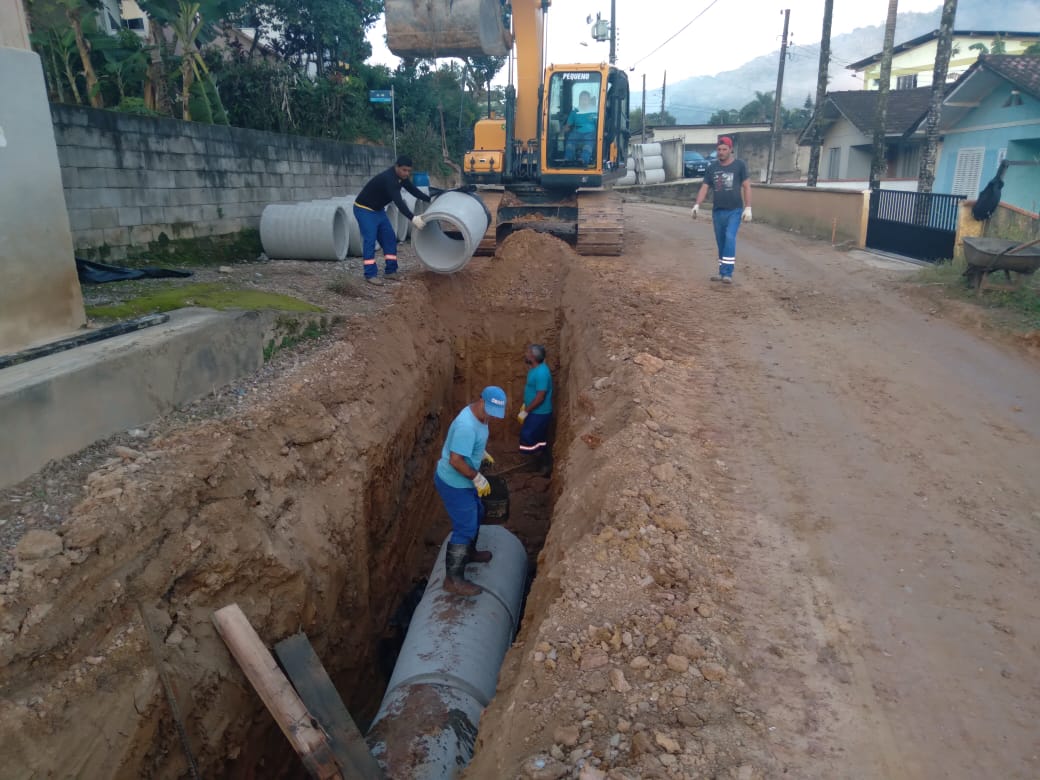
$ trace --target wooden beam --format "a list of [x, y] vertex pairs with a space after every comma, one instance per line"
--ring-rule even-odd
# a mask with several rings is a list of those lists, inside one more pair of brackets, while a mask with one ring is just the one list
[[327, 734], [333, 753], [349, 777], [361, 780], [383, 780], [385, 776], [369, 749], [322, 664], [305, 634], [299, 633], [280, 642], [275, 647], [275, 652], [287, 675], [307, 708], [317, 719]]
[[271, 654], [237, 604], [231, 604], [215, 612], [212, 618], [216, 628], [257, 693], [297, 753], [311, 776], [320, 780], [332, 780], [345, 777], [332, 751], [326, 734], [317, 727], [314, 720]]

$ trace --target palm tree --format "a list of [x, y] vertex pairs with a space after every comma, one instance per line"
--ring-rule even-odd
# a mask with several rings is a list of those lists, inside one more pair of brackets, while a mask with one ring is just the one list
[[898, 0], [889, 0], [880, 68], [880, 79], [874, 125], [872, 157], [869, 186], [871, 190], [879, 190], [881, 179], [886, 170], [886, 146], [885, 142], [887, 122], [887, 111], [891, 77], [891, 70], [898, 5]]
[[952, 41], [957, 4], [957, 0], [945, 0], [941, 15], [929, 108], [926, 123], [926, 135], [921, 154], [918, 178], [918, 192], [931, 193], [934, 184], [935, 170], [939, 136], [939, 125], [952, 47]]
[[833, 11], [833, 0], [825, 0], [824, 8], [823, 27], [821, 36], [815, 109], [812, 115], [812, 127], [810, 133], [811, 145], [809, 167], [807, 178], [807, 186], [812, 187], [817, 186], [822, 145], [822, 114], [826, 99], [830, 53], [830, 42]]

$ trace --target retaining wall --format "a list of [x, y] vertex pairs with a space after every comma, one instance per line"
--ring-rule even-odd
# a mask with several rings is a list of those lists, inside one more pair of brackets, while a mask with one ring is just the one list
[[833, 234], [836, 243], [849, 242], [860, 248], [865, 246], [869, 201], [869, 192], [817, 187], [813, 188], [772, 185], [753, 185], [752, 201], [755, 218], [806, 236], [822, 239], [831, 240]]
[[79, 107], [52, 105], [51, 109], [70, 223], [77, 253], [121, 260], [129, 247], [145, 247], [153, 241], [221, 235], [258, 227], [261, 211], [267, 204], [328, 197], [358, 191], [368, 178], [392, 163], [392, 152], [387, 148], [151, 117], [144, 117]]

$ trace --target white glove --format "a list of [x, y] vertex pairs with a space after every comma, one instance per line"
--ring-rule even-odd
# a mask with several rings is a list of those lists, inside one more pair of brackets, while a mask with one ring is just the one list
[[482, 459], [482, 463], [486, 463], [493, 466], [495, 463], [495, 459], [486, 451], [484, 451]]
[[423, 230], [426, 223], [422, 216], [416, 214], [411, 220], [411, 224], [418, 230]]
[[742, 222], [752, 222], [752, 207], [748, 206], [744, 208], [742, 215]]
[[698, 218], [699, 210], [699, 204], [695, 204], [691, 210], [691, 218], [695, 220]]
[[526, 410], [526, 405], [522, 405], [521, 409], [517, 416], [517, 419], [519, 423], [523, 424], [529, 413]]
[[478, 496], [483, 497], [490, 495], [491, 491], [491, 486], [487, 479], [479, 472], [472, 480], [473, 483], [478, 492]]

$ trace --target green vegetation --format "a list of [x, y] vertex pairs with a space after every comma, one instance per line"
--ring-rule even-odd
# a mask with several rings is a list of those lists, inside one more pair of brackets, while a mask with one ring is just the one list
[[943, 263], [924, 269], [912, 281], [923, 286], [939, 287], [945, 297], [969, 303], [991, 311], [1002, 325], [1014, 331], [1026, 332], [1040, 329], [1040, 279], [1035, 275], [1016, 279], [1016, 274], [1011, 274], [1015, 284], [1008, 283], [1003, 274], [998, 272], [990, 275], [978, 294], [967, 284], [963, 275], [966, 265], [964, 259], [956, 259], [950, 262]]
[[309, 320], [303, 321], [289, 317], [279, 317], [275, 324], [277, 335], [268, 341], [263, 350], [264, 360], [268, 361], [276, 354], [286, 349], [293, 348], [301, 343], [319, 338], [328, 332], [332, 326], [338, 324], [343, 319], [337, 316], [330, 319], [322, 317], [318, 320]]
[[106, 320], [120, 320], [192, 306], [211, 308], [221, 310], [232, 309], [255, 310], [277, 310], [291, 312], [321, 312], [320, 307], [290, 296], [256, 290], [235, 289], [218, 283], [197, 283], [148, 291], [139, 296], [120, 303], [92, 306], [87, 307], [87, 315], [92, 318]]
[[[148, 35], [145, 39], [126, 29], [113, 36], [98, 27], [100, 0], [27, 0], [34, 48], [41, 58], [51, 101], [143, 114], [351, 142], [391, 145], [393, 120], [390, 105], [369, 103], [368, 90], [395, 89], [398, 151], [412, 155], [419, 169], [446, 175], [471, 146], [474, 121], [501, 106], [501, 95], [490, 90], [490, 81], [505, 63], [505, 58], [475, 57], [462, 61], [405, 60], [396, 70], [365, 64], [372, 50], [365, 36], [383, 10], [379, 0], [139, 0], [148, 18]], [[241, 32], [244, 28], [256, 32], [252, 38]]]

